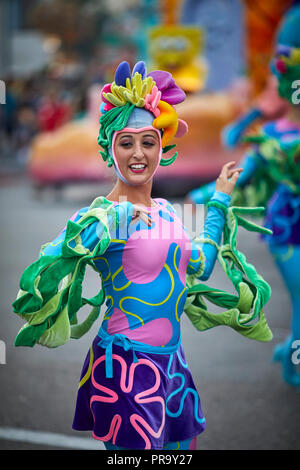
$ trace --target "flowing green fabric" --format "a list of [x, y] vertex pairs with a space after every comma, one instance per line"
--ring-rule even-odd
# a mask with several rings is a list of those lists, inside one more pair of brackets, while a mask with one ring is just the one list
[[[33, 346], [38, 344], [49, 347], [57, 347], [64, 344], [71, 338], [78, 339], [88, 331], [99, 315], [101, 306], [105, 300], [105, 292], [102, 287], [97, 295], [88, 299], [82, 297], [82, 285], [87, 265], [95, 269], [93, 258], [102, 255], [106, 250], [110, 242], [108, 214], [113, 215], [114, 227], [120, 223], [112, 203], [100, 196], [93, 203], [85, 214], [76, 222], [68, 221], [60, 255], [42, 256], [25, 270], [20, 280], [20, 290], [12, 308], [26, 323], [19, 332], [15, 341], [16, 346]], [[273, 337], [263, 313], [263, 307], [270, 298], [271, 290], [269, 286], [256, 272], [255, 268], [247, 262], [245, 256], [236, 249], [237, 231], [239, 224], [248, 230], [270, 233], [267, 229], [262, 228], [244, 219], [243, 214], [251, 215], [261, 212], [264, 208], [243, 208], [231, 207], [227, 213], [222, 246], [218, 248], [218, 260], [237, 291], [237, 296], [224, 291], [212, 288], [199, 282], [194, 275], [187, 275], [187, 298], [184, 310], [197, 330], [204, 330], [220, 325], [230, 326], [243, 335], [261, 341], [268, 341]], [[82, 246], [80, 234], [87, 226], [99, 221], [103, 226], [103, 234], [92, 251]], [[77, 312], [86, 303], [93, 307], [92, 311], [82, 323], [78, 324]], [[207, 309], [205, 299], [227, 310], [219, 314], [210, 313]], [[208, 205], [216, 205], [224, 210], [225, 206], [211, 201]], [[256, 319], [256, 324], [249, 324]]]
[[[66, 343], [70, 338], [79, 338], [88, 331], [99, 315], [101, 306], [105, 299], [105, 293], [102, 288], [97, 295], [89, 299], [82, 297], [82, 284], [87, 264], [96, 270], [93, 261], [94, 257], [102, 255], [106, 250], [110, 242], [110, 237], [108, 221], [108, 213], [112, 214], [114, 223], [118, 223], [116, 211], [112, 208], [114, 204], [102, 197], [98, 197], [78, 222], [68, 221], [65, 236], [60, 255], [42, 256], [25, 270], [20, 280], [20, 290], [16, 299], [13, 304], [13, 309], [26, 323], [16, 336], [15, 346], [33, 346], [37, 343], [50, 347], [56, 347]], [[82, 246], [80, 234], [83, 230], [95, 222], [100, 222], [104, 228], [102, 237], [92, 251]], [[78, 324], [77, 315], [78, 310], [85, 304], [93, 306], [92, 311], [82, 323]], [[74, 247], [70, 246], [75, 243]], [[41, 248], [45, 248], [47, 244]]]
[[[187, 275], [186, 279], [187, 285], [187, 298], [184, 310], [196, 329], [203, 331], [221, 325], [230, 327], [246, 337], [260, 341], [270, 341], [273, 336], [265, 317], [263, 308], [270, 298], [271, 290], [269, 285], [256, 271], [255, 267], [247, 262], [245, 255], [238, 251], [236, 239], [239, 225], [250, 231], [272, 234], [271, 231], [245, 219], [242, 215], [259, 215], [264, 211], [264, 207], [248, 208], [230, 207], [227, 212], [223, 235], [223, 243], [218, 249], [218, 260], [237, 292], [236, 296], [220, 289], [212, 288], [197, 281], [194, 275]], [[227, 309], [221, 313], [215, 313], [209, 312], [205, 301], [209, 301], [219, 307]]]

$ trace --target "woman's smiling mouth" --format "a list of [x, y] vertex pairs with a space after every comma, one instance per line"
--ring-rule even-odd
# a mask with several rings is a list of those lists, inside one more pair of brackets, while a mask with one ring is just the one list
[[133, 164], [129, 165], [130, 170], [135, 173], [141, 173], [146, 169], [147, 165], [145, 164]]

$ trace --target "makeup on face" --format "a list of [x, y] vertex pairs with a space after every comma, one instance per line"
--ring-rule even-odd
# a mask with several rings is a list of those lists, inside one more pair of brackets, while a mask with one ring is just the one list
[[115, 133], [113, 140], [113, 156], [116, 167], [124, 179], [130, 184], [127, 178], [138, 176], [148, 176], [147, 181], [141, 181], [141, 178], [138, 178], [137, 182], [146, 183], [154, 174], [159, 164], [161, 156], [161, 140], [160, 133], [154, 128], [146, 128], [142, 129], [124, 129], [121, 131]]
[[143, 135], [138, 142], [133, 141], [135, 140], [133, 136], [129, 134], [125, 134], [120, 136], [119, 144], [124, 150], [133, 151], [133, 155], [129, 162], [128, 166], [130, 170], [134, 173], [144, 173], [148, 166], [146, 158], [152, 153], [153, 148], [157, 147], [158, 142], [154, 135], [148, 134]]

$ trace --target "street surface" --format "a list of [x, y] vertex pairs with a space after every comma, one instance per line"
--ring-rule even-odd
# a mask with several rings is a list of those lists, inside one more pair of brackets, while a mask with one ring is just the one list
[[[103, 445], [94, 441], [89, 432], [76, 432], [71, 429], [78, 383], [82, 365], [90, 344], [98, 329], [99, 323], [81, 340], [72, 340], [64, 346], [51, 350], [37, 345], [33, 348], [13, 347], [15, 336], [23, 324], [22, 320], [12, 312], [11, 304], [17, 295], [19, 279], [24, 269], [36, 259], [41, 245], [55, 237], [65, 224], [67, 220], [78, 208], [86, 206], [98, 195], [107, 195], [107, 189], [90, 185], [65, 188], [62, 199], [57, 201], [50, 190], [40, 199], [36, 199], [29, 182], [22, 178], [2, 180], [0, 188], [1, 225], [1, 309], [0, 340], [5, 346], [5, 364], [0, 364], [0, 449], [57, 449], [84, 448], [89, 441], [91, 448], [103, 449]], [[201, 333], [196, 331], [186, 316], [182, 316], [182, 339], [186, 356], [201, 398], [202, 406], [207, 422], [207, 429], [198, 438], [197, 448], [201, 450], [300, 449], [300, 393], [282, 382], [280, 364], [271, 362], [273, 346], [288, 335], [290, 316], [290, 302], [287, 292], [265, 245], [259, 239], [257, 234], [240, 229], [238, 248], [245, 253], [248, 259], [271, 285], [273, 294], [266, 308], [267, 319], [275, 337], [270, 343], [260, 343], [243, 337], [226, 327], [220, 327]], [[88, 269], [84, 290], [85, 297], [95, 295], [98, 290], [98, 280], [95, 274]], [[218, 264], [208, 284], [220, 288], [231, 288]], [[5, 439], [5, 428], [12, 430], [12, 434], [7, 433]], [[172, 200], [179, 204], [183, 200]], [[26, 441], [26, 429], [29, 437]]]

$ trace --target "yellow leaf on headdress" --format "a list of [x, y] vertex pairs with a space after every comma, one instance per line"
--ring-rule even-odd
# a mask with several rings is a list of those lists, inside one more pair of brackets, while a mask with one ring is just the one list
[[175, 109], [169, 104], [167, 102], [160, 100], [157, 106], [158, 107], [160, 111], [160, 115], [153, 121], [153, 126], [157, 128], [165, 128], [176, 123], [176, 121], [178, 125], [178, 116]]
[[120, 101], [124, 101], [124, 99], [123, 95], [121, 91], [121, 87], [116, 85], [114, 81], [111, 86], [111, 91]]
[[130, 92], [132, 88], [131, 85], [131, 80], [128, 76], [126, 79], [126, 88], [130, 90]]
[[114, 95], [111, 93], [104, 93], [103, 91], [103, 94], [104, 98], [115, 106], [124, 106], [125, 103], [126, 105], [126, 101], [124, 102], [119, 99]]
[[115, 106], [123, 106], [126, 104], [126, 100], [123, 95], [124, 94], [120, 93], [120, 87], [115, 84], [115, 82], [114, 81], [111, 85], [111, 93], [103, 93], [104, 98]]
[[132, 88], [136, 90], [136, 94], [140, 97], [142, 97], [141, 90], [142, 92], [142, 75], [137, 72], [131, 80]]
[[165, 147], [171, 140], [175, 135], [177, 131], [178, 127], [178, 116], [176, 111], [171, 105], [164, 101], [160, 100], [157, 107], [158, 107], [160, 111], [160, 115], [153, 121], [153, 127], [164, 130], [162, 140], [162, 147]]
[[146, 84], [146, 91], [145, 96], [150, 93], [151, 93], [151, 92], [153, 88], [156, 84], [156, 83], [151, 76], [150, 76], [146, 78], [142, 81]]
[[148, 93], [150, 93], [155, 83], [151, 76], [144, 79], [142, 79], [142, 75], [136, 72], [133, 78], [127, 77], [126, 82], [126, 87], [116, 85], [115, 81], [111, 85], [111, 93], [103, 93], [104, 98], [115, 106], [124, 106], [128, 102], [129, 102], [137, 107], [144, 107], [145, 103], [145, 98]]

